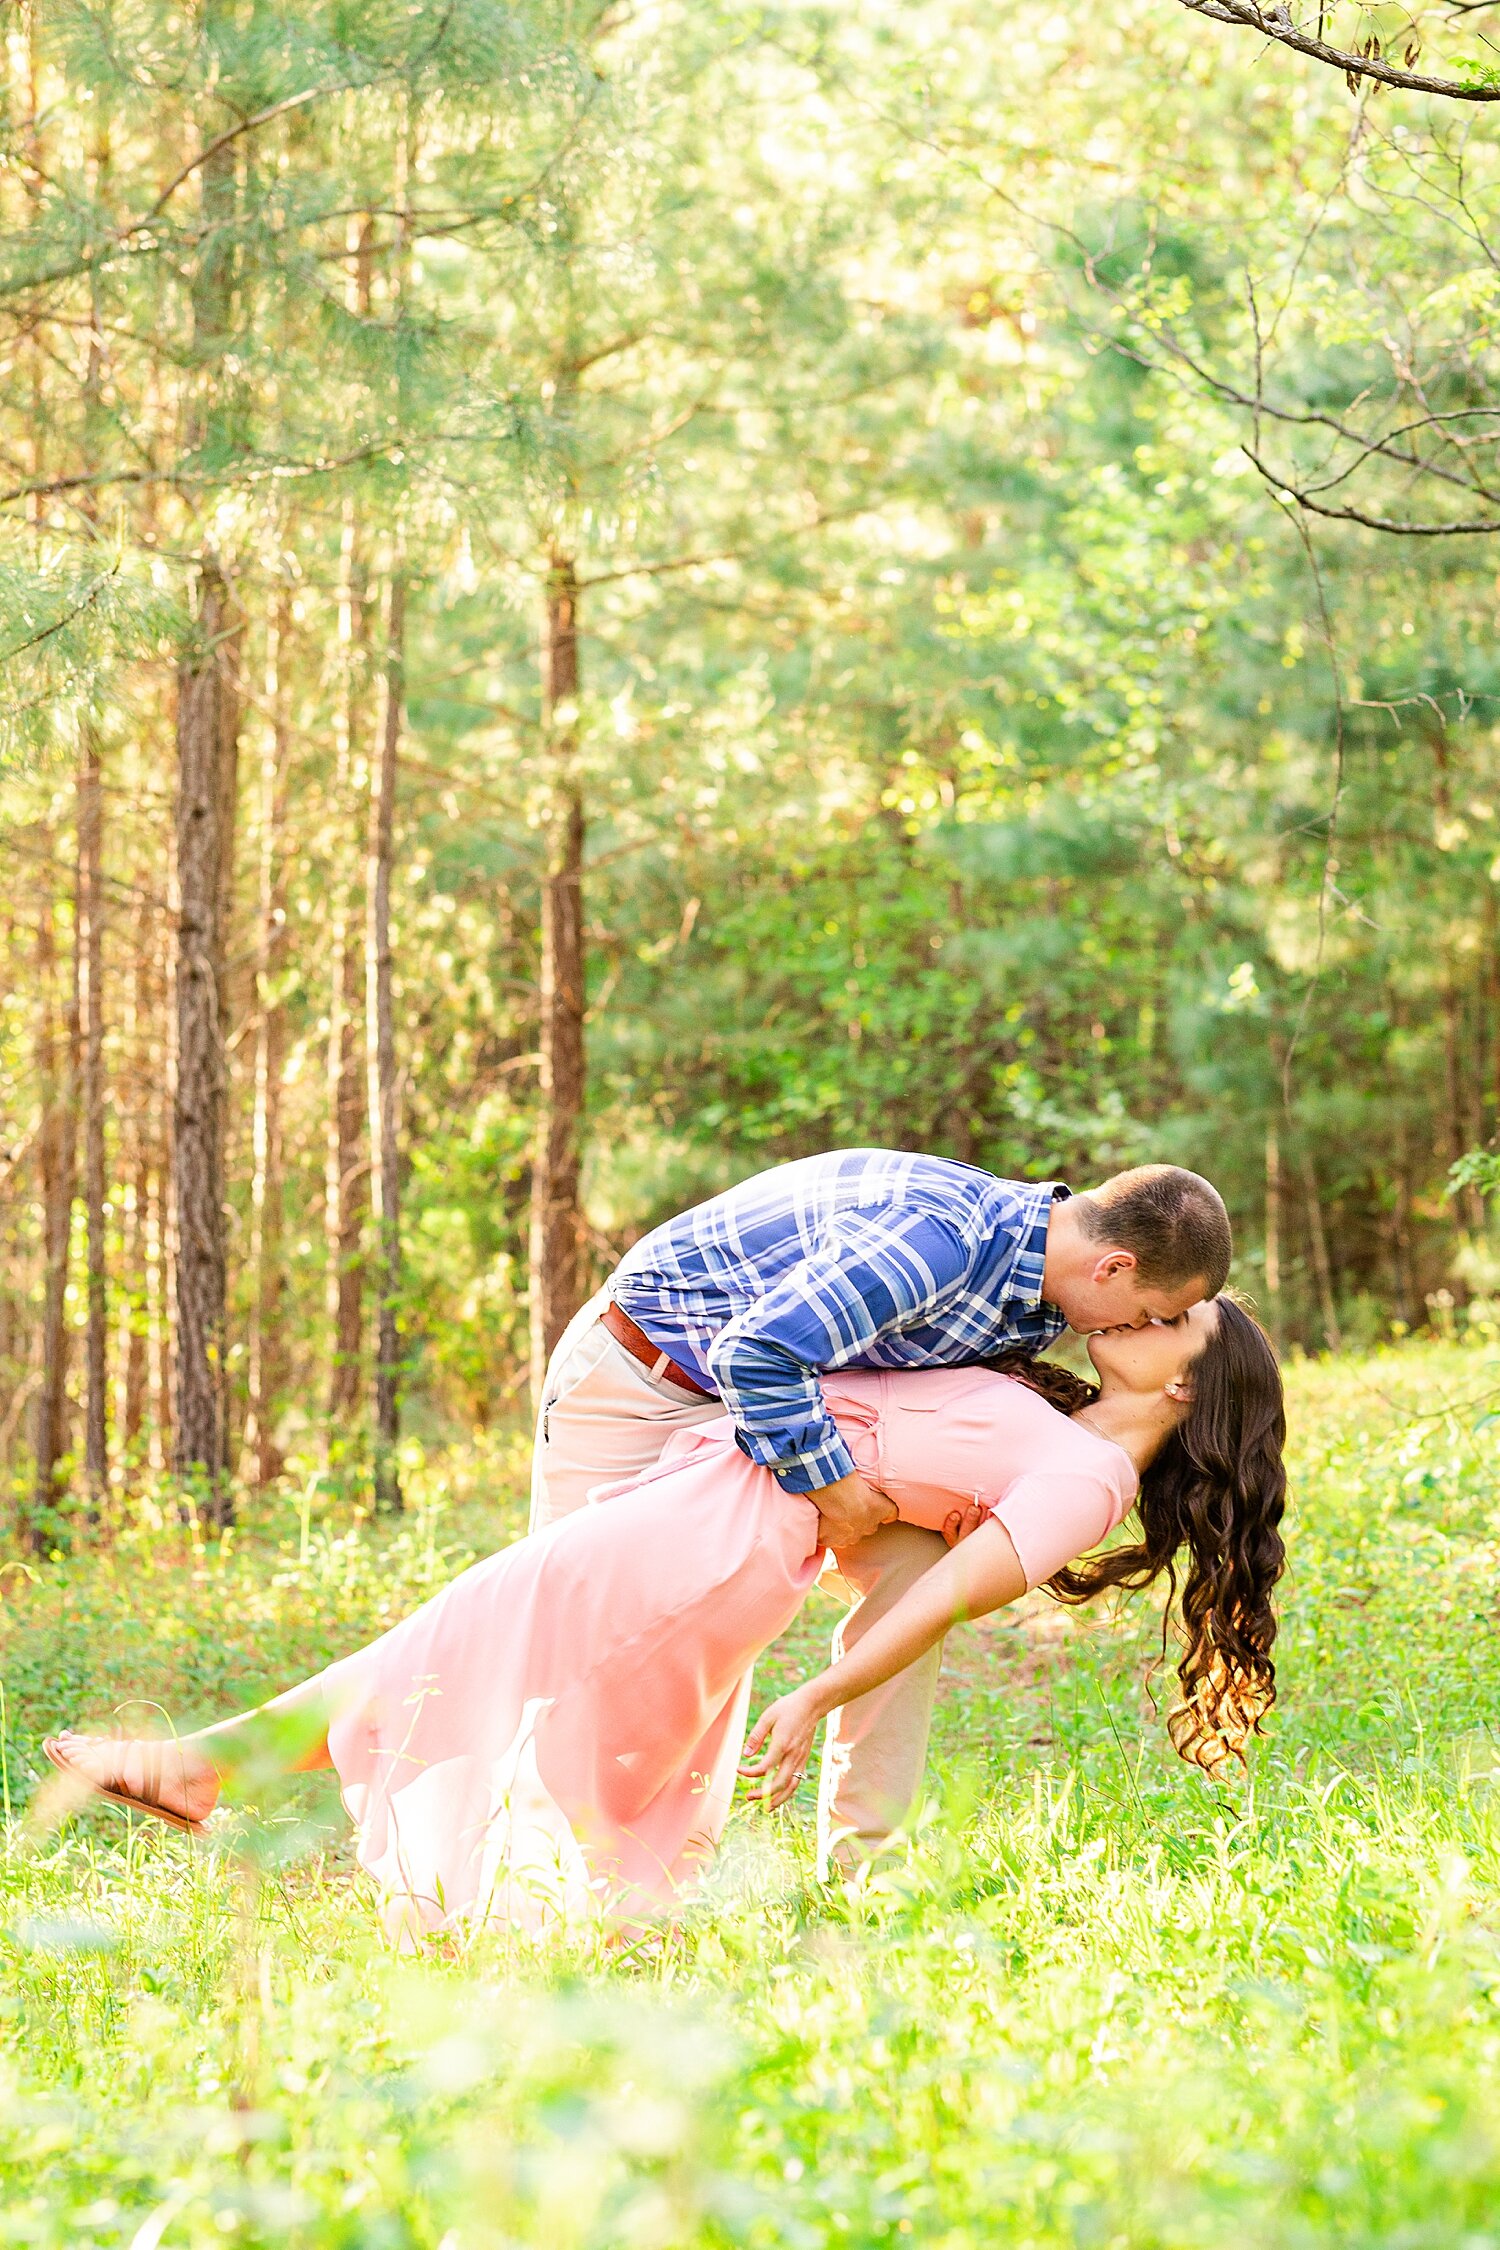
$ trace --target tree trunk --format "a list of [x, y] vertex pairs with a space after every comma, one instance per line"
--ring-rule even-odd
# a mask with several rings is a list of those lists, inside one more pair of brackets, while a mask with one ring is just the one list
[[143, 894], [137, 902], [122, 1024], [122, 1077], [131, 1090], [122, 1125], [121, 1171], [123, 1176], [122, 1285], [119, 1295], [120, 1321], [116, 1352], [118, 1375], [116, 1425], [128, 1475], [145, 1421], [151, 1122], [153, 1075], [144, 1062], [149, 1017], [146, 1003], [154, 938], [148, 899]]
[[[0, 1473], [10, 1483], [9, 1441], [14, 1427], [17, 1396], [27, 1377], [17, 1358], [28, 1357], [34, 1322], [23, 1317], [19, 1300], [24, 1284], [21, 1232], [28, 1218], [18, 1196], [0, 1194]], [[8, 886], [0, 897], [0, 960], [19, 963], [15, 887]], [[4, 1166], [7, 1186], [15, 1165], [14, 1154]]]
[[394, 1511], [402, 1507], [396, 1450], [399, 1437], [401, 1358], [399, 1311], [401, 1281], [399, 1116], [393, 1005], [390, 906], [394, 834], [394, 808], [404, 704], [405, 578], [399, 552], [390, 580], [381, 734], [371, 782], [367, 857], [366, 1028], [372, 1197], [375, 1226], [377, 1314], [375, 1371], [374, 1489], [377, 1510]]
[[[1442, 1009], [1444, 1013], [1444, 1162], [1454, 1166], [1471, 1146], [1471, 1131], [1464, 1098], [1464, 1035], [1460, 1018], [1460, 998], [1453, 974], [1453, 961], [1444, 961], [1444, 984], [1442, 988]], [[1484, 1202], [1475, 1188], [1461, 1188], [1455, 1199], [1465, 1233], [1478, 1233], [1484, 1224]]]
[[1281, 1157], [1277, 1126], [1274, 1118], [1267, 1123], [1265, 1138], [1265, 1278], [1268, 1328], [1278, 1352], [1282, 1349], [1283, 1333], [1280, 1250], [1281, 1234]]
[[[327, 1406], [328, 1436], [357, 1415], [363, 1390], [363, 1270], [361, 1252], [368, 1193], [368, 1170], [363, 1160], [366, 1068], [360, 1040], [363, 969], [358, 881], [351, 873], [346, 879], [342, 860], [343, 824], [355, 801], [355, 748], [363, 727], [368, 655], [367, 592], [355, 502], [348, 497], [343, 512], [338, 613], [339, 676], [335, 707], [335, 737], [333, 899], [324, 1178], [324, 1232], [326, 1256], [326, 1306], [331, 1348]], [[368, 214], [350, 213], [346, 221], [345, 308], [355, 320], [368, 320], [372, 312], [374, 225]]]
[[146, 1270], [148, 1237], [147, 1214], [150, 1185], [140, 1119], [135, 1120], [135, 1145], [130, 1177], [126, 1184], [123, 1252], [126, 1281], [122, 1299], [122, 1321], [118, 1363], [120, 1372], [116, 1422], [127, 1468], [138, 1447], [144, 1422], [147, 1379]]
[[286, 949], [283, 833], [289, 734], [285, 673], [291, 602], [282, 590], [267, 626], [265, 713], [258, 790], [259, 870], [256, 964], [256, 1052], [252, 1133], [251, 1256], [252, 1289], [248, 1351], [248, 1408], [243, 1444], [243, 1472], [262, 1487], [280, 1474], [284, 1461], [273, 1434], [284, 1381], [282, 1306], [284, 1291], [282, 1248], [283, 1214], [281, 1095], [285, 1053], [286, 1017], [280, 987]]
[[178, 668], [178, 789], [176, 816], [178, 923], [174, 1145], [176, 1237], [175, 1469], [204, 1481], [209, 1519], [221, 1526], [232, 1519], [232, 1495], [228, 1485], [226, 1354], [227, 1243], [224, 1180], [227, 1098], [223, 1013], [226, 908], [233, 849], [238, 720], [237, 659], [241, 622], [220, 566], [211, 557], [201, 563], [197, 645]]
[[1484, 1020], [1485, 1034], [1477, 1064], [1480, 1080], [1481, 1135], [1488, 1141], [1500, 1130], [1500, 919], [1495, 881], [1488, 880], [1483, 889], [1483, 962], [1482, 981], [1485, 1000]]
[[1308, 1212], [1310, 1242], [1324, 1337], [1328, 1348], [1338, 1351], [1342, 1344], [1319, 1189], [1313, 1160], [1309, 1153], [1304, 1153], [1301, 1160], [1301, 1170]]
[[38, 928], [37, 959], [43, 1027], [38, 1058], [42, 1114], [39, 1144], [44, 1230], [44, 1292], [39, 1383], [36, 1397], [34, 1507], [26, 1538], [33, 1551], [44, 1552], [56, 1537], [51, 1519], [59, 1497], [59, 1467], [68, 1449], [66, 1376], [69, 1340], [66, 1313], [75, 1158], [77, 1027], [77, 927], [69, 998], [58, 1033], [57, 950], [50, 900], [44, 899]]
[[[228, 1473], [226, 1132], [225, 975], [237, 785], [239, 702], [238, 662], [243, 623], [219, 554], [209, 541], [197, 555], [197, 639], [178, 667], [176, 1046], [173, 1133], [176, 1293], [174, 1468], [203, 1482], [208, 1519], [222, 1527], [234, 1512]], [[190, 445], [222, 458], [243, 443], [243, 390], [230, 355], [235, 301], [236, 148], [205, 119], [205, 147], [199, 165], [201, 230], [190, 282], [194, 375], [187, 420]]]
[[363, 949], [351, 920], [341, 916], [336, 926], [331, 993], [328, 1084], [329, 1101], [325, 1171], [325, 1231], [328, 1265], [327, 1310], [332, 1346], [327, 1409], [332, 1423], [345, 1423], [358, 1411], [363, 1387], [363, 1238], [369, 1168], [363, 1157], [367, 1075], [360, 1033], [363, 1015]]
[[[1443, 1034], [1444, 1089], [1444, 1156], [1449, 1167], [1456, 1165], [1466, 1152], [1466, 1141], [1462, 1077], [1462, 1049], [1459, 999], [1451, 960], [1445, 960], [1442, 972], [1441, 1007]], [[1465, 1225], [1473, 1223], [1466, 1191], [1458, 1198]]]
[[107, 1370], [108, 1309], [105, 1226], [106, 1182], [103, 1059], [102, 941], [103, 931], [102, 842], [102, 775], [99, 737], [91, 721], [86, 721], [78, 793], [79, 897], [80, 923], [77, 939], [81, 992], [84, 1159], [83, 1170], [87, 1255], [85, 1466], [90, 1513], [97, 1522], [108, 1495]]
[[[84, 715], [83, 757], [78, 779], [79, 931], [83, 1057], [84, 1196], [86, 1216], [87, 1313], [86, 1317], [85, 1470], [90, 1516], [99, 1521], [108, 1495], [108, 1300], [105, 1227], [106, 1175], [103, 1052], [103, 787], [101, 742], [91, 714]], [[101, 454], [101, 396], [106, 356], [96, 268], [91, 268], [89, 341], [85, 380], [85, 466], [96, 470]], [[91, 186], [96, 197], [102, 194], [110, 166], [107, 113], [97, 109], [90, 160]], [[87, 522], [97, 520], [94, 490], [85, 488], [81, 506]]]
[[1413, 1325], [1415, 1296], [1411, 1251], [1411, 1189], [1404, 1128], [1399, 1132], [1396, 1154], [1395, 1196], [1391, 1227], [1393, 1283], [1393, 1306], [1396, 1318], [1408, 1329]]
[[171, 1309], [176, 1297], [177, 1237], [174, 1197], [175, 1163], [174, 1122], [176, 1102], [176, 930], [163, 927], [154, 995], [158, 1011], [161, 1062], [154, 1115], [150, 1210], [148, 1225], [149, 1349], [151, 1412], [150, 1467], [155, 1474], [164, 1473], [175, 1447], [174, 1353]]
[[325, 1115], [324, 1210], [327, 1315], [331, 1342], [328, 1412], [330, 1426], [348, 1422], [358, 1411], [362, 1392], [362, 1241], [368, 1174], [363, 1160], [366, 1074], [361, 1044], [363, 961], [358, 933], [358, 881], [346, 878], [341, 856], [343, 822], [354, 801], [355, 746], [361, 723], [365, 643], [365, 594], [353, 503], [344, 512], [339, 607], [340, 678], [335, 719], [333, 902]]
[[553, 553], [546, 582], [542, 656], [543, 720], [548, 790], [541, 928], [539, 1116], [534, 1158], [529, 1253], [531, 1375], [534, 1396], [539, 1398], [548, 1358], [580, 1302], [580, 1130], [585, 1084], [584, 1010], [585, 1006], [582, 875], [585, 816], [578, 768], [579, 728], [578, 583], [572, 558]]

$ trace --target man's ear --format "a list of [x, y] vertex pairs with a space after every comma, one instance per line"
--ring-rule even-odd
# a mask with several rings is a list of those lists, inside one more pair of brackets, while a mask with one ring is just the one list
[[1111, 1248], [1103, 1253], [1097, 1262], [1091, 1277], [1094, 1283], [1102, 1286], [1122, 1274], [1134, 1273], [1138, 1266], [1138, 1259], [1134, 1253], [1120, 1248]]

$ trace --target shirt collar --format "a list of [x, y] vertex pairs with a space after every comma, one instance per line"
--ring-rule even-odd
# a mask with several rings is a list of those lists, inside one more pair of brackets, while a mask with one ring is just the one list
[[1054, 1204], [1071, 1198], [1072, 1190], [1062, 1182], [1025, 1183], [1022, 1189], [1023, 1215], [1028, 1224], [1013, 1264], [1009, 1293], [1022, 1299], [1028, 1310], [1040, 1310], [1043, 1304], [1042, 1287], [1048, 1225]]

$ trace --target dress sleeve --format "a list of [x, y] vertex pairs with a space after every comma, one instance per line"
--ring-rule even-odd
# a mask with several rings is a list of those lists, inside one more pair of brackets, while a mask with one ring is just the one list
[[1030, 1589], [1045, 1582], [1058, 1570], [1101, 1542], [1125, 1516], [1133, 1496], [1117, 1490], [1106, 1476], [1081, 1470], [1055, 1471], [1036, 1470], [1020, 1476], [988, 1511], [1008, 1532]]

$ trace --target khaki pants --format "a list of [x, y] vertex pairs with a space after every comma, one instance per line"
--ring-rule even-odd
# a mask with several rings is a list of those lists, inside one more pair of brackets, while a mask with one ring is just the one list
[[[719, 1401], [695, 1396], [652, 1374], [619, 1346], [601, 1324], [602, 1294], [577, 1314], [553, 1353], [545, 1379], [534, 1454], [531, 1529], [537, 1529], [584, 1506], [590, 1488], [654, 1466], [672, 1431], [716, 1419], [725, 1411]], [[848, 1870], [877, 1853], [909, 1813], [920, 1787], [942, 1654], [941, 1644], [881, 1687], [832, 1714], [825, 1730], [818, 1813], [819, 1868]], [[854, 1603], [834, 1636], [834, 1660], [856, 1647], [861, 1637], [946, 1550], [940, 1535], [913, 1526], [891, 1523], [838, 1559], [839, 1577], [827, 1581]]]

